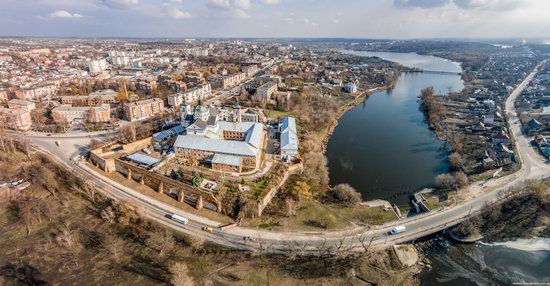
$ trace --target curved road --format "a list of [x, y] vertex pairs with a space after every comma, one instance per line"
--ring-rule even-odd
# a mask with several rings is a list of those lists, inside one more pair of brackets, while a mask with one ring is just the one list
[[[135, 202], [144, 215], [172, 229], [196, 236], [221, 245], [242, 250], [285, 254], [308, 255], [341, 254], [345, 252], [364, 251], [370, 247], [382, 248], [395, 244], [405, 242], [438, 232], [467, 219], [478, 212], [488, 204], [495, 203], [505, 193], [529, 180], [550, 177], [550, 168], [530, 145], [530, 140], [523, 135], [514, 104], [517, 97], [527, 86], [545, 62], [541, 62], [508, 97], [505, 106], [512, 135], [515, 140], [521, 162], [521, 169], [514, 174], [482, 183], [475, 183], [470, 186], [468, 191], [475, 195], [472, 199], [448, 208], [370, 228], [366, 227], [357, 227], [349, 230], [320, 233], [294, 232], [275, 232], [239, 227], [224, 231], [219, 230], [219, 223], [169, 206], [112, 181], [88, 168], [76, 153], [84, 151], [89, 138], [32, 138], [33, 143], [43, 151], [48, 153], [78, 176], [94, 181], [101, 192], [114, 199]], [[190, 222], [186, 226], [167, 219], [167, 214], [175, 213], [189, 218]], [[407, 230], [401, 234], [389, 236], [387, 232], [396, 225], [405, 225]], [[201, 230], [203, 226], [214, 227], [214, 233], [208, 233]], [[62, 140], [63, 148], [56, 147], [55, 140]], [[254, 240], [243, 240], [245, 236], [252, 237]]]

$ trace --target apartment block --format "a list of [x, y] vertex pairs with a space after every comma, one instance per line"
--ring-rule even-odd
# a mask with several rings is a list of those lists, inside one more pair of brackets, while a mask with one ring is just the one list
[[68, 105], [62, 105], [57, 107], [52, 110], [52, 117], [57, 120], [61, 118], [65, 121], [71, 124], [77, 124], [86, 122], [86, 121], [95, 123], [106, 122], [110, 122], [110, 106], [106, 104], [96, 106], [92, 107], [75, 107]]
[[249, 78], [254, 76], [259, 70], [257, 65], [249, 65], [244, 67], [243, 66], [242, 70]]
[[6, 127], [10, 129], [22, 131], [26, 131], [30, 130], [32, 125], [31, 114], [30, 110], [24, 109], [18, 109], [0, 108], [0, 124], [2, 124]]
[[195, 102], [202, 98], [203, 99], [211, 95], [211, 84], [207, 84], [188, 90], [185, 92], [169, 95], [167, 98], [169, 106], [177, 108], [181, 105], [184, 101], [190, 103]]
[[96, 74], [100, 73], [108, 67], [107, 62], [105, 59], [100, 59], [102, 60], [93, 60], [88, 63], [88, 66], [90, 74]]
[[222, 88], [225, 89], [229, 89], [234, 87], [246, 80], [246, 74], [242, 72], [233, 75], [225, 76], [222, 80]]
[[56, 94], [59, 90], [57, 85], [53, 84], [44, 84], [40, 85], [35, 85], [27, 87], [22, 88], [21, 92], [22, 96], [20, 97], [16, 95], [16, 97], [23, 99], [35, 99], [48, 98]]
[[116, 98], [117, 92], [113, 90], [101, 90], [103, 91], [98, 91], [90, 94], [86, 96], [62, 96], [60, 100], [63, 105], [84, 106], [94, 106], [104, 104], [113, 104], [117, 103]]
[[144, 100], [126, 104], [124, 108], [125, 119], [131, 122], [139, 121], [148, 119], [157, 116], [162, 115], [164, 111], [164, 104], [162, 100], [157, 98], [152, 99]]
[[272, 82], [268, 82], [257, 89], [256, 94], [257, 99], [263, 101], [267, 101], [271, 100], [272, 95], [276, 92], [278, 87], [276, 83]]
[[13, 109], [25, 109], [29, 111], [31, 111], [35, 109], [36, 107], [35, 103], [25, 100], [17, 99], [13, 99], [8, 102], [8, 108]]

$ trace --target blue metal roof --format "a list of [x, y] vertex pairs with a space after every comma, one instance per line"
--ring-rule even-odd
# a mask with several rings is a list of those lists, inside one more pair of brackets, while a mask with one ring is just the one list
[[176, 135], [182, 134], [186, 129], [185, 127], [181, 125], [178, 125], [174, 127], [173, 128], [156, 133], [153, 135], [153, 139], [156, 141], [163, 141]]

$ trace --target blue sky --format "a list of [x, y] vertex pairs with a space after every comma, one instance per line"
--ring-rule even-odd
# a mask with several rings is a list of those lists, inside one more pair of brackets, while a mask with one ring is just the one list
[[100, 37], [116, 36], [137, 37], [348, 37], [371, 38], [419, 38], [442, 37], [550, 37], [550, 1], [546, 0], [0, 0], [0, 36], [63, 36]]

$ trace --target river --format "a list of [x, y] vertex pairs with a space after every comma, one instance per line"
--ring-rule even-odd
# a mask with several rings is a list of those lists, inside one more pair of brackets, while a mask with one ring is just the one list
[[521, 240], [491, 244], [478, 243], [471, 245], [456, 245], [443, 241], [438, 242], [444, 246], [426, 255], [432, 263], [433, 268], [420, 274], [421, 285], [434, 286], [505, 285], [520, 285], [520, 283], [541, 283], [539, 285], [550, 285], [550, 239], [535, 238], [528, 240]]
[[[379, 199], [386, 199], [399, 205], [407, 205], [408, 195], [420, 189], [433, 186], [435, 175], [448, 172], [447, 152], [444, 148], [444, 143], [436, 138], [435, 133], [429, 130], [423, 114], [419, 109], [418, 96], [423, 88], [433, 86], [437, 93], [446, 94], [450, 91], [460, 91], [464, 87], [460, 75], [419, 73], [405, 73], [400, 76], [394, 89], [373, 94], [361, 104], [353, 108], [344, 115], [329, 140], [326, 153], [329, 163], [331, 185], [348, 183], [362, 193], [364, 200]], [[399, 63], [405, 66], [437, 71], [460, 72], [461, 68], [458, 63], [435, 57], [415, 54], [359, 52], [345, 52], [363, 56], [374, 56]]]
[[[328, 142], [327, 153], [329, 164], [331, 184], [349, 183], [362, 193], [364, 199], [387, 199], [402, 205], [407, 204], [407, 194], [422, 188], [433, 185], [435, 175], [449, 171], [446, 159], [447, 154], [443, 147], [444, 143], [436, 138], [434, 133], [429, 130], [423, 116], [419, 109], [417, 98], [422, 88], [433, 86], [438, 93], [445, 94], [450, 90], [457, 91], [463, 89], [463, 83], [458, 75], [448, 75], [415, 73], [401, 75], [394, 90], [375, 93], [345, 114]], [[437, 248], [426, 254], [434, 268], [422, 272], [419, 277], [422, 285], [464, 286], [473, 285], [512, 285], [516, 283], [539, 283], [550, 284], [550, 239], [522, 240], [491, 244], [478, 243], [470, 245], [453, 244], [444, 239], [439, 239]], [[461, 68], [457, 63], [434, 57], [414, 54], [357, 52], [345, 51], [357, 55], [378, 57], [399, 63], [408, 67], [416, 67], [426, 70], [460, 72]]]

